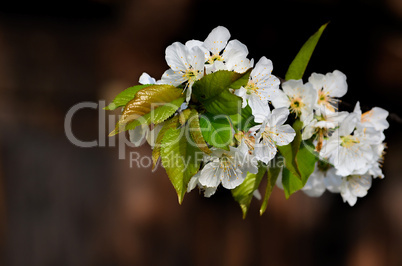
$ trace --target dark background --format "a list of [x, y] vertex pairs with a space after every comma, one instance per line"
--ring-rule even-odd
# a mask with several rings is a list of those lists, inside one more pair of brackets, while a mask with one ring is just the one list
[[[401, 124], [402, 74], [402, 2], [398, 0], [289, 0], [256, 2], [175, 0], [125, 1], [100, 0], [96, 1], [55, 1], [51, 4], [39, 1], [0, 3], [0, 265], [284, 265], [402, 265], [402, 128]], [[275, 187], [266, 214], [258, 216], [259, 201], [254, 200], [247, 220], [242, 220], [240, 209], [232, 199], [229, 192], [221, 190], [209, 200], [194, 191], [185, 197], [183, 204], [179, 207], [175, 192], [162, 168], [153, 174], [149, 168], [130, 168], [129, 160], [118, 160], [118, 147], [79, 148], [69, 142], [64, 131], [65, 113], [76, 104], [85, 101], [97, 103], [101, 100], [110, 101], [122, 90], [137, 83], [143, 71], [158, 79], [167, 68], [163, 50], [174, 41], [204, 40], [210, 31], [218, 25], [226, 26], [233, 36], [248, 46], [250, 57], [258, 61], [262, 55], [273, 60], [275, 75], [284, 77], [287, 68], [304, 41], [322, 25], [331, 20], [318, 45], [304, 77], [314, 72], [325, 73], [338, 69], [348, 76], [349, 90], [341, 105], [341, 109], [351, 111], [356, 101], [360, 101], [364, 112], [377, 105], [390, 111], [390, 128], [386, 132], [388, 147], [383, 170], [386, 176], [384, 180], [375, 179], [367, 197], [359, 200], [353, 208], [342, 202], [341, 196], [326, 192], [320, 199], [310, 198], [299, 192], [286, 201], [282, 191]], [[99, 139], [98, 110], [88, 108], [79, 111], [73, 118], [72, 129], [78, 139], [86, 141]], [[127, 148], [126, 155], [135, 150], [148, 157], [152, 152], [145, 144], [139, 148]], [[101, 137], [109, 133], [101, 131]]]

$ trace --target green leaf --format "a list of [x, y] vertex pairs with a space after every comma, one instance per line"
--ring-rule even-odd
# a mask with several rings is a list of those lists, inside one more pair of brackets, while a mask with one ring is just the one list
[[292, 174], [287, 168], [283, 168], [282, 175], [282, 183], [284, 190], [286, 199], [287, 199], [291, 196], [290, 195], [299, 190], [304, 186], [301, 180], [297, 177]]
[[318, 153], [315, 151], [315, 147], [313, 143], [310, 141], [302, 141], [301, 146], [297, 156], [297, 160], [302, 179], [301, 180], [304, 186], [308, 180], [309, 177], [314, 171], [317, 160], [318, 161], [319, 157]]
[[191, 145], [187, 140], [183, 130], [179, 128], [180, 129], [168, 129], [165, 133], [163, 137], [161, 151], [161, 155], [163, 167], [165, 168], [168, 176], [175, 189], [178, 196], [178, 200], [181, 205], [185, 194], [186, 193], [188, 184], [192, 176], [198, 172], [203, 153], [195, 146]]
[[212, 153], [204, 139], [200, 126], [199, 116], [198, 112], [194, 109], [192, 109], [188, 119], [188, 129], [191, 135], [192, 140], [194, 140], [196, 146], [202, 151], [207, 154], [211, 154]]
[[188, 109], [186, 109], [179, 113], [179, 121], [181, 125], [185, 125], [185, 124], [189, 118], [192, 111], [189, 107]]
[[245, 179], [242, 184], [232, 190], [232, 195], [234, 198], [239, 204], [243, 214], [243, 219], [245, 218], [248, 212], [251, 201], [253, 197], [253, 193], [258, 187], [266, 171], [266, 167], [264, 166], [260, 166], [257, 174], [248, 173]]
[[241, 108], [242, 99], [238, 96], [234, 94], [233, 94], [227, 90], [226, 90], [221, 93], [213, 98], [203, 102], [202, 103], [207, 111], [210, 113], [218, 115], [221, 114], [232, 115], [238, 113]]
[[129, 102], [125, 107], [122, 115], [114, 131], [108, 135], [112, 136], [126, 130], [132, 129], [141, 124], [148, 124], [152, 123], [157, 124], [162, 122], [174, 114], [176, 111], [184, 101], [185, 97], [182, 93], [182, 90], [170, 85], [151, 85], [137, 92], [134, 99]]
[[285, 76], [285, 80], [296, 79], [294, 80], [302, 79], [303, 75], [311, 57], [314, 50], [322, 34], [326, 27], [327, 27], [328, 23], [326, 23], [320, 27], [318, 31], [307, 40], [298, 53], [290, 65], [287, 72]]
[[[248, 80], [249, 72], [241, 74], [236, 72], [224, 70], [220, 70], [207, 75], [202, 78], [194, 83], [192, 87], [192, 94], [201, 102], [212, 99], [224, 91], [229, 89], [233, 83], [236, 88], [241, 86], [245, 86]], [[246, 80], [244, 76], [248, 76]]]
[[248, 104], [245, 108], [241, 109], [241, 112], [230, 116], [231, 122], [232, 120], [233, 125], [237, 130], [246, 132], [253, 126], [257, 125], [254, 121], [254, 116], [252, 115], [252, 111]]
[[286, 198], [290, 198], [290, 195], [304, 187], [309, 177], [313, 172], [315, 168], [316, 163], [318, 160], [318, 154], [314, 150], [314, 145], [309, 141], [303, 141], [301, 144], [300, 149], [298, 153], [296, 158], [298, 165], [301, 178], [295, 176], [292, 172], [285, 168], [283, 169], [282, 180], [283, 185]]
[[163, 138], [166, 132], [170, 129], [175, 129], [179, 127], [179, 116], [175, 116], [170, 119], [166, 121], [159, 132], [157, 137], [155, 141], [155, 146], [153, 147], [152, 154], [152, 163], [153, 161], [152, 169], [154, 169], [160, 156], [161, 147]]
[[118, 94], [115, 98], [109, 105], [104, 108], [106, 110], [115, 110], [116, 108], [124, 106], [135, 97], [136, 93], [140, 90], [149, 86], [151, 86], [151, 84], [146, 84], [148, 85], [139, 85], [130, 87]]
[[[267, 184], [265, 193], [262, 204], [260, 210], [260, 215], [261, 215], [265, 212], [268, 205], [269, 199], [273, 189], [276, 183], [276, 181], [279, 175], [282, 168], [278, 166], [269, 164], [268, 168], [267, 177]], [[276, 158], [275, 156], [275, 162], [279, 159], [278, 155]]]
[[250, 71], [242, 74], [231, 71], [221, 70], [207, 75], [194, 83], [192, 89], [192, 93], [196, 98], [204, 107], [207, 111], [213, 114], [225, 114], [229, 115], [236, 114], [241, 107], [242, 99], [230, 92], [229, 88], [236, 89], [247, 84]]
[[226, 149], [224, 150], [229, 150], [229, 145], [233, 139], [233, 134], [231, 125], [228, 117], [224, 115], [215, 115], [208, 113], [204, 113], [199, 118], [199, 122], [202, 135], [205, 141], [209, 144], [217, 148]]
[[298, 153], [300, 148], [300, 144], [302, 140], [301, 134], [301, 130], [303, 126], [303, 122], [299, 121], [301, 120], [296, 120], [293, 125], [293, 127], [296, 133], [296, 135], [293, 141], [287, 145], [277, 147], [283, 157], [284, 157], [285, 161], [285, 165], [286, 167], [292, 174], [300, 179], [302, 178], [301, 175], [298, 165], [296, 157]]
[[240, 87], [244, 87], [248, 84], [250, 74], [252, 70], [251, 67], [249, 70], [242, 74], [241, 74], [242, 76], [232, 83], [231, 82], [230, 88], [233, 89], [240, 89]]

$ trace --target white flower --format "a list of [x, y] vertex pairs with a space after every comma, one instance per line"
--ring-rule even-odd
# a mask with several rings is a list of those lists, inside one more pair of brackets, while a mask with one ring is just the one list
[[242, 167], [243, 171], [246, 171], [250, 173], [257, 173], [258, 171], [258, 160], [255, 156], [254, 151], [254, 143], [250, 143], [250, 138], [244, 137], [240, 140], [240, 144], [238, 147], [239, 152], [241, 153], [243, 158]]
[[357, 102], [353, 112], [358, 115], [359, 121], [357, 127], [362, 128], [373, 128], [375, 131], [380, 132], [381, 136], [380, 140], [379, 138], [379, 143], [383, 141], [385, 138], [383, 131], [389, 127], [389, 124], [386, 119], [389, 113], [385, 110], [381, 108], [377, 107], [372, 108], [371, 110], [366, 112], [362, 114], [362, 113], [359, 102]]
[[368, 190], [371, 186], [372, 182], [372, 178], [370, 175], [367, 174], [363, 175], [353, 175], [345, 177], [342, 178], [342, 184], [340, 189], [341, 191], [340, 192], [344, 202], [348, 202], [349, 206], [354, 206], [357, 200], [357, 197], [363, 197], [368, 194], [367, 193]]
[[272, 99], [272, 103], [276, 108], [283, 107], [289, 108], [291, 112], [296, 114], [297, 117], [300, 117], [301, 121], [303, 121], [313, 113], [313, 108], [316, 102], [317, 98], [317, 93], [314, 89], [310, 83], [303, 84], [302, 80], [289, 80], [281, 84], [282, 86], [283, 92], [280, 92], [275, 99]]
[[[249, 166], [251, 165], [244, 166], [245, 159], [243, 153], [237, 148], [230, 146], [230, 151], [219, 149], [212, 149], [212, 154], [205, 156], [207, 162], [201, 171], [198, 177], [198, 181], [201, 186], [208, 188], [217, 188], [221, 182], [223, 187], [228, 189], [232, 189], [240, 185], [244, 180], [247, 175], [247, 170], [251, 170], [253, 168]], [[254, 169], [252, 173], [257, 173], [258, 169]]]
[[331, 131], [338, 127], [341, 122], [348, 116], [348, 112], [329, 112], [331, 113], [322, 112], [320, 116], [311, 114], [304, 122], [304, 126], [302, 134], [302, 139], [305, 140], [309, 139], [315, 134], [322, 134], [322, 137], [327, 137]]
[[364, 197], [371, 185], [372, 177], [368, 174], [361, 175], [357, 175], [341, 176], [336, 174], [336, 169], [332, 167], [325, 169], [321, 169], [318, 162], [314, 171], [309, 178], [306, 184], [302, 189], [304, 193], [312, 197], [319, 197], [324, 193], [326, 189], [333, 193], [340, 193], [342, 197], [344, 202], [348, 202], [350, 206], [354, 206], [357, 200], [357, 197]]
[[336, 170], [334, 167], [330, 167], [325, 173], [324, 183], [327, 190], [333, 193], [340, 193], [341, 190], [342, 180], [343, 177], [336, 174]]
[[347, 91], [348, 87], [346, 81], [346, 77], [341, 71], [336, 70], [332, 73], [327, 73], [326, 75], [314, 73], [309, 77], [309, 82], [317, 92], [318, 96], [316, 104], [316, 109], [318, 113], [323, 112], [335, 112], [337, 108], [336, 107], [338, 100], [333, 97], [339, 98], [345, 95]]
[[340, 188], [342, 184], [342, 176], [336, 175], [336, 169], [332, 166], [325, 164], [320, 163], [322, 162], [317, 162], [314, 172], [312, 173], [302, 191], [306, 194], [312, 197], [318, 197], [322, 195], [326, 189], [333, 193], [340, 193]]
[[324, 181], [324, 178], [325, 172], [321, 171], [316, 165], [314, 172], [311, 174], [302, 190], [304, 193], [311, 197], [319, 197], [324, 193], [326, 189]]
[[248, 103], [254, 116], [265, 116], [269, 110], [268, 101], [273, 99], [279, 92], [279, 86], [280, 82], [278, 78], [277, 78], [271, 74], [273, 68], [271, 60], [267, 59], [266, 57], [262, 57], [258, 62], [255, 67], [250, 74], [249, 80], [246, 86], [239, 89], [235, 93], [243, 99], [242, 105], [243, 109]]
[[147, 84], [155, 84], [156, 82], [157, 81], [148, 74], [144, 72], [143, 72], [139, 79], [139, 83], [144, 85]]
[[276, 146], [281, 146], [289, 144], [294, 138], [296, 134], [293, 128], [289, 125], [285, 123], [289, 114], [289, 110], [286, 108], [277, 108], [267, 114], [267, 115], [263, 121], [255, 121], [258, 122], [262, 122], [262, 124], [254, 127], [249, 130], [256, 133], [256, 138], [254, 153], [257, 159], [267, 164], [276, 154], [277, 150]]
[[368, 171], [368, 174], [372, 175], [375, 178], [379, 177], [380, 179], [384, 178], [384, 174], [382, 173], [381, 164], [383, 163], [386, 145], [383, 143], [382, 143], [375, 145], [371, 145], [371, 147], [373, 151], [373, 157], [372, 161], [367, 164], [371, 166]]
[[197, 186], [202, 190], [204, 191], [204, 196], [207, 197], [211, 197], [216, 192], [217, 188], [218, 187], [207, 187], [200, 184], [199, 179], [201, 172], [202, 171], [199, 171], [191, 178], [188, 184], [187, 190], [188, 194], [190, 192]]
[[351, 113], [343, 120], [340, 126], [324, 144], [320, 153], [321, 156], [328, 159], [331, 164], [337, 169], [337, 175], [346, 176], [356, 173], [366, 173], [373, 158], [373, 152], [370, 145], [374, 142], [376, 142], [378, 137], [375, 137], [370, 130], [355, 130], [358, 120], [356, 113]]
[[[253, 66], [253, 60], [247, 59], [248, 51], [247, 47], [243, 44], [237, 40], [232, 40], [228, 42], [230, 38], [230, 34], [227, 28], [220, 26], [214, 28], [205, 40], [200, 47], [204, 52], [206, 64], [206, 72], [209, 73], [213, 72], [217, 70], [225, 70], [234, 71], [240, 73], [244, 73], [248, 69]], [[190, 45], [200, 45], [200, 42], [194, 41]]]
[[[371, 161], [367, 162], [368, 174], [372, 175], [374, 178], [378, 177], [383, 178], [384, 176], [381, 169], [381, 164], [383, 160], [385, 145], [386, 144], [382, 143], [385, 138], [383, 131], [389, 127], [389, 125], [386, 119], [388, 115], [387, 111], [381, 108], [377, 107], [372, 108], [371, 110], [362, 114], [359, 102], [357, 102], [354, 111], [358, 118], [357, 127], [359, 131], [365, 132], [366, 136], [370, 140], [373, 157]], [[358, 174], [362, 174], [362, 172], [355, 172]]]
[[188, 103], [191, 97], [192, 86], [194, 82], [204, 76], [204, 53], [200, 48], [196, 46], [190, 47], [178, 42], [176, 42], [166, 48], [166, 60], [170, 68], [163, 75], [161, 81], [158, 81], [159, 84], [169, 84], [175, 86], [181, 85], [186, 81], [186, 85], [185, 89], [187, 89], [186, 96], [186, 100]]

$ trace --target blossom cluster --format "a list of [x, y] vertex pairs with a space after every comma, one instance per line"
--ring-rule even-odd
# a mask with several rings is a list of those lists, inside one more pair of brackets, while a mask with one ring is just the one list
[[[184, 44], [176, 42], [166, 48], [165, 58], [169, 67], [158, 81], [144, 72], [138, 80], [142, 87], [133, 87], [132, 100], [123, 102], [123, 115], [114, 133], [120, 132], [121, 126], [129, 132], [131, 142], [140, 145], [145, 138], [153, 149], [154, 166], [160, 158], [181, 200], [185, 193], [197, 187], [208, 197], [212, 196], [220, 186], [233, 191], [240, 203], [251, 195], [259, 196], [258, 187], [262, 175], [267, 172], [281, 189], [290, 182], [301, 183], [299, 188], [308, 195], [316, 197], [322, 195], [325, 190], [341, 194], [343, 200], [353, 206], [358, 198], [366, 195], [373, 178], [384, 177], [380, 168], [385, 148], [383, 131], [388, 128], [387, 111], [378, 107], [363, 113], [358, 102], [353, 112], [338, 111], [339, 99], [346, 94], [348, 87], [345, 74], [337, 70], [326, 74], [313, 73], [305, 84], [302, 79], [291, 79], [281, 82], [273, 73], [273, 62], [264, 56], [254, 65], [254, 59], [249, 59], [247, 46], [237, 40], [230, 40], [231, 35], [225, 27], [217, 26], [204, 41], [190, 40]], [[303, 149], [310, 148], [308, 157], [310, 166], [306, 174], [297, 168], [297, 155], [288, 155], [289, 148], [294, 152]], [[143, 99], [157, 100], [174, 105], [173, 109], [155, 108], [154, 120], [147, 116], [148, 103]], [[184, 156], [183, 161], [195, 162], [188, 167], [171, 166], [167, 157], [173, 153]], [[182, 142], [177, 131], [185, 128], [190, 132], [186, 141]], [[197, 152], [202, 152], [201, 160], [193, 160], [194, 154], [188, 143], [193, 143]], [[252, 189], [238, 190], [244, 185], [247, 178], [253, 181]], [[277, 158], [285, 160], [285, 166], [277, 166], [270, 164]], [[162, 87], [166, 94], [178, 95], [166, 99], [161, 96]], [[231, 104], [237, 100], [240, 105], [234, 109]], [[209, 123], [208, 130], [201, 126]]]
[[350, 206], [355, 205], [358, 197], [364, 197], [371, 186], [372, 182], [372, 178], [384, 178], [381, 167], [386, 146], [384, 142], [385, 136], [383, 132], [389, 125], [386, 119], [388, 115], [387, 111], [379, 107], [375, 107], [366, 112], [362, 113], [359, 102], [355, 105], [354, 112], [331, 112], [324, 115], [317, 116], [307, 124], [304, 137], [308, 138], [312, 133], [316, 139], [317, 148], [323, 161], [318, 161], [315, 170], [310, 177], [306, 185], [302, 190], [308, 195], [316, 197], [322, 195], [325, 190], [335, 193], [340, 193], [344, 202], [348, 202]]
[[[290, 80], [282, 84], [283, 92], [280, 100], [272, 102], [277, 107], [287, 106], [293, 112], [300, 117], [304, 124], [302, 135], [302, 140], [313, 140], [315, 151], [319, 152], [319, 157], [314, 170], [302, 190], [306, 194], [313, 197], [319, 197], [327, 190], [333, 193], [340, 193], [344, 201], [351, 206], [355, 205], [358, 197], [364, 197], [371, 186], [373, 178], [383, 178], [384, 176], [380, 167], [385, 153], [384, 132], [389, 126], [387, 120], [388, 112], [380, 107], [375, 107], [363, 114], [358, 101], [352, 113], [344, 111], [338, 111], [339, 98], [345, 95], [348, 89], [346, 77], [342, 72], [336, 70], [325, 75], [314, 73], [308, 78], [308, 82], [304, 84], [301, 80]], [[282, 188], [281, 178], [277, 179], [277, 185]]]
[[[280, 83], [279, 79], [272, 74], [273, 66], [271, 61], [265, 57], [261, 58], [254, 67], [254, 59], [247, 59], [248, 49], [244, 44], [237, 40], [230, 40], [230, 33], [225, 27], [219, 26], [210, 33], [204, 42], [193, 40], [184, 43], [176, 42], [166, 48], [166, 60], [170, 68], [163, 75], [160, 81], [156, 81], [145, 73], [140, 77], [140, 83], [145, 84], [153, 83], [160, 84], [169, 84], [175, 86], [185, 83], [186, 102], [190, 101], [191, 97], [192, 85], [205, 75], [221, 70], [233, 71], [239, 73], [243, 73], [252, 68], [247, 84], [234, 92], [238, 96], [242, 98], [242, 109], [248, 104], [252, 111], [256, 125], [251, 128], [246, 132], [236, 132], [236, 142], [229, 146], [229, 150], [211, 148], [212, 153], [204, 155], [203, 160], [204, 164], [197, 174], [193, 176], [188, 185], [188, 192], [198, 186], [203, 190], [206, 197], [213, 195], [220, 184], [227, 189], [233, 189], [241, 184], [249, 173], [258, 174], [258, 161], [268, 164], [275, 156], [277, 152], [276, 146], [288, 145], [293, 139], [296, 133], [292, 127], [285, 123], [289, 114], [289, 109], [284, 107], [271, 110], [269, 106], [269, 101], [275, 102], [282, 95], [279, 87]], [[145, 136], [136, 132], [129, 132], [133, 139], [137, 136]], [[186, 103], [181, 108], [188, 108]]]

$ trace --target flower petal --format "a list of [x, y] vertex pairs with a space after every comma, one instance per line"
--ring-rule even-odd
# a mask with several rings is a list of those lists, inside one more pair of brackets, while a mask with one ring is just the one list
[[201, 171], [201, 173], [199, 179], [200, 184], [207, 187], [217, 187], [219, 184], [221, 179], [222, 173], [219, 163], [211, 162], [207, 163]]
[[218, 54], [226, 47], [227, 43], [230, 38], [230, 33], [227, 28], [226, 28], [222, 26], [219, 26], [214, 29], [211, 32], [205, 40], [203, 44], [204, 47], [214, 54]]

